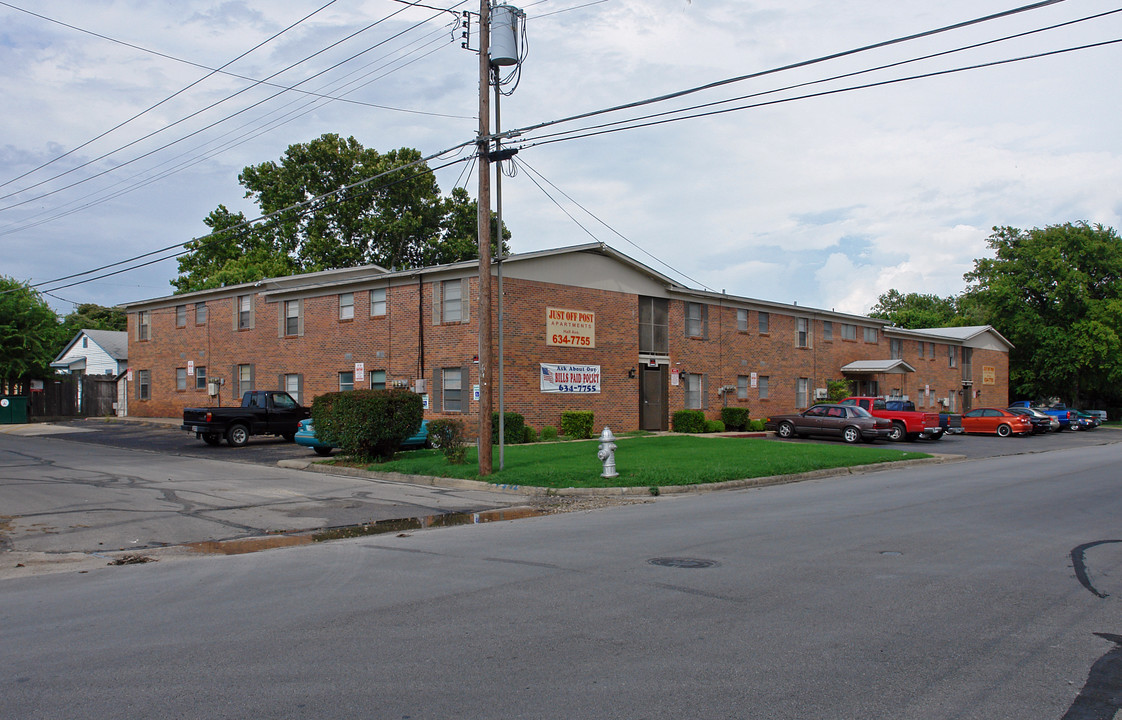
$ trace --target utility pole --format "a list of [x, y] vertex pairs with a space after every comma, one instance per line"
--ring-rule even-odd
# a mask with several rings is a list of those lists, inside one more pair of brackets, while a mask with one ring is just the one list
[[479, 476], [489, 476], [492, 471], [492, 401], [491, 382], [493, 362], [492, 353], [491, 273], [490, 152], [490, 87], [491, 83], [490, 42], [490, 0], [480, 0], [479, 43], [479, 102], [478, 165], [477, 232], [479, 247], [478, 314], [479, 332], [479, 375], [480, 393], [478, 427]]

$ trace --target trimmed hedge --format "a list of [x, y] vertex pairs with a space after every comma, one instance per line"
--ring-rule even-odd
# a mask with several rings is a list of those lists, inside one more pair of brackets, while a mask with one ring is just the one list
[[706, 425], [707, 421], [703, 411], [699, 410], [681, 410], [675, 412], [672, 417], [671, 426], [672, 431], [683, 433], [702, 433], [706, 432]]
[[748, 429], [753, 432], [761, 432], [765, 431], [766, 425], [766, 421], [763, 419], [754, 419], [750, 421]]
[[343, 452], [361, 459], [391, 459], [403, 441], [419, 430], [423, 417], [422, 397], [408, 390], [395, 389], [391, 390], [360, 390], [330, 393], [316, 397], [311, 408], [317, 438], [324, 443], [340, 448]]
[[561, 433], [566, 436], [575, 439], [584, 439], [592, 437], [594, 421], [594, 414], [590, 411], [568, 411], [562, 413], [561, 424]]
[[538, 433], [533, 427], [526, 425], [523, 429], [524, 434], [523, 439], [523, 443], [537, 443], [539, 439]]
[[710, 433], [719, 433], [725, 431], [725, 424], [720, 420], [706, 420], [706, 428], [705, 432]]
[[540, 440], [543, 442], [547, 442], [556, 441], [558, 436], [558, 431], [556, 427], [550, 426], [544, 426], [541, 431], [540, 436]]
[[[504, 445], [520, 444], [525, 441], [524, 424], [524, 417], [520, 414], [516, 412], [503, 412], [504, 424]], [[498, 445], [499, 419], [499, 413], [496, 411], [492, 411], [491, 440], [493, 445]]]
[[746, 407], [723, 407], [721, 410], [721, 420], [729, 431], [737, 430], [747, 430], [750, 420], [750, 410]]
[[428, 424], [429, 437], [434, 447], [442, 452], [450, 464], [461, 464], [465, 462], [467, 448], [465, 440], [463, 423], [459, 420], [444, 419], [432, 421]]

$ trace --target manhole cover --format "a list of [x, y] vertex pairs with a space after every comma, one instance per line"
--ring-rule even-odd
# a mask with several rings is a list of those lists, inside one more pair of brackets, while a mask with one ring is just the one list
[[688, 569], [701, 569], [719, 566], [718, 561], [692, 558], [685, 558], [667, 557], [665, 558], [653, 558], [647, 561], [650, 564], [665, 567]]

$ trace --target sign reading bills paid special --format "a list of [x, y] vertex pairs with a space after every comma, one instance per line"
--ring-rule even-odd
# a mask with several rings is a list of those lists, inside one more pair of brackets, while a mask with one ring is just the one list
[[540, 363], [540, 388], [542, 393], [600, 393], [600, 365], [576, 365]]
[[547, 308], [546, 333], [546, 344], [552, 346], [595, 348], [595, 312], [555, 308]]

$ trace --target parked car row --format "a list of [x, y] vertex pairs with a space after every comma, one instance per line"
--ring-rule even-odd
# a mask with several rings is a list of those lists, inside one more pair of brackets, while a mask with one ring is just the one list
[[[809, 436], [839, 437], [847, 443], [872, 442], [878, 439], [893, 440], [914, 439], [920, 435], [904, 435], [897, 431], [892, 419], [877, 417], [863, 407], [848, 402], [818, 404], [799, 413], [770, 417], [765, 420], [765, 429], [774, 430], [781, 439]], [[944, 434], [992, 434], [1000, 437], [1023, 436], [1047, 432], [1057, 432], [1065, 428], [1091, 430], [1101, 424], [1102, 419], [1089, 413], [1065, 409], [1066, 424], [1055, 414], [1038, 408], [1014, 406], [1009, 408], [984, 407], [972, 409], [959, 415], [941, 413], [940, 422], [943, 432], [924, 436], [930, 439], [938, 439]], [[915, 406], [907, 401], [888, 401], [897, 404], [890, 410], [908, 412]]]

